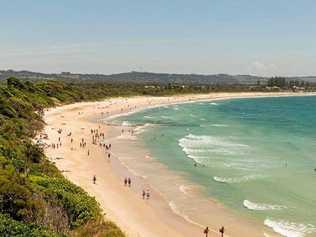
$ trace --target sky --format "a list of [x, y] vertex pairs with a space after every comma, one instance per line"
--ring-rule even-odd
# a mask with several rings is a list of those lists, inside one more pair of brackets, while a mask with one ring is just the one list
[[249, 74], [265, 76], [291, 76], [316, 75], [316, 0], [166, 0], [60, 0], [0, 0], [0, 69], [30, 70], [40, 72], [58, 73], [64, 71], [78, 73], [102, 73], [107, 74], [132, 71], [215, 74], [219, 73], [238, 74]]

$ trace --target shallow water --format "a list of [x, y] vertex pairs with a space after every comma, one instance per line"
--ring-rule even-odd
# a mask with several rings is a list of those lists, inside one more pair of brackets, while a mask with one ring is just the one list
[[[285, 236], [295, 237], [308, 236], [316, 236], [316, 174], [314, 170], [316, 166], [316, 97], [281, 97], [273, 98], [239, 99], [166, 106], [147, 110], [116, 119], [118, 123], [144, 125], [137, 130], [137, 134], [143, 141], [150, 151], [153, 157], [171, 169], [185, 174], [187, 179], [204, 187], [208, 195], [215, 198], [226, 206], [251, 218], [257, 219], [264, 225]], [[186, 189], [181, 187], [185, 194]]]

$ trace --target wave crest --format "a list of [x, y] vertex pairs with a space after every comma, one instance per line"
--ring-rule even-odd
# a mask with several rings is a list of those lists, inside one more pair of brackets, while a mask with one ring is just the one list
[[214, 180], [221, 183], [230, 183], [230, 184], [246, 182], [249, 181], [254, 180], [261, 177], [262, 176], [256, 175], [246, 175], [248, 176], [234, 177], [224, 177], [214, 176], [213, 179]]
[[132, 125], [127, 121], [123, 121], [121, 125], [122, 126], [128, 127]]
[[211, 155], [209, 154], [231, 155], [242, 154], [250, 148], [244, 144], [235, 143], [227, 139], [211, 136], [207, 136], [203, 135], [199, 136], [190, 134], [178, 140], [179, 145], [189, 158], [193, 159], [200, 164], [201, 160], [197, 157], [201, 156], [203, 160]]
[[248, 200], [244, 200], [243, 203], [244, 207], [245, 207], [250, 210], [262, 211], [269, 210], [280, 210], [285, 209], [288, 207], [280, 205], [275, 205], [262, 203], [258, 203], [252, 202]]
[[271, 228], [277, 233], [278, 233], [283, 236], [288, 237], [303, 237], [308, 234], [312, 234], [312, 233], [316, 232], [316, 228], [315, 226], [310, 224], [306, 224], [296, 223], [284, 220], [275, 220], [267, 218], [264, 222], [265, 225]]
[[134, 129], [134, 133], [137, 135], [138, 135], [146, 131], [146, 129], [152, 126], [153, 126], [153, 124], [147, 123], [141, 126], [139, 126]]

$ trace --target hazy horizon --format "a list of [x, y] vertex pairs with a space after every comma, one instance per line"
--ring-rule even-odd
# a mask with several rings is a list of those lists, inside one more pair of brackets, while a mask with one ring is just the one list
[[314, 24], [316, 20], [316, 2], [308, 0], [290, 2], [283, 0], [252, 1], [243, 0], [236, 2], [215, 0], [211, 1], [147, 1], [141, 0], [132, 2], [124, 1], [95, 1], [91, 2], [70, 0], [65, 3], [59, 0], [52, 2], [38, 2], [0, 1], [1, 5], [0, 24], [1, 28], [0, 69], [26, 70], [47, 73], [59, 73], [65, 71], [77, 73], [90, 73], [109, 74], [134, 71], [141, 71], [161, 73], [254, 75], [259, 76], [316, 76], [316, 51], [313, 40], [316, 35]]

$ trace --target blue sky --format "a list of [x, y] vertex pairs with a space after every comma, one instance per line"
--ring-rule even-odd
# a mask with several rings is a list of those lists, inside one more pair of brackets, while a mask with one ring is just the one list
[[212, 74], [217, 73], [270, 75], [316, 75], [316, 0], [310, 0], [194, 0], [189, 1], [185, 0], [128, 0], [124, 1], [90, 0], [56, 0], [52, 1], [46, 0], [0, 0], [0, 69], [22, 69], [45, 72], [55, 72], [68, 71], [86, 73], [112, 73], [136, 70], [141, 71]]

